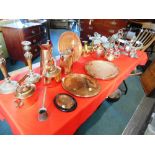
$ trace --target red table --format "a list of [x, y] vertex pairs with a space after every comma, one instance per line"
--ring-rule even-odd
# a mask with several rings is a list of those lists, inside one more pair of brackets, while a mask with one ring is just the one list
[[[42, 95], [43, 85], [41, 80], [36, 86], [37, 88], [33, 96], [27, 100], [23, 107], [17, 109], [12, 101], [15, 99], [13, 94], [5, 95], [0, 95], [0, 112], [2, 116], [0, 116], [2, 118], [4, 117], [11, 127], [14, 134], [73, 134], [80, 126], [83, 123], [89, 118], [106, 97], [110, 95], [113, 91], [117, 89], [124, 79], [126, 79], [134, 68], [138, 65], [144, 65], [147, 60], [147, 56], [144, 52], [138, 51], [138, 59], [128, 57], [123, 55], [119, 58], [114, 60], [113, 63], [117, 65], [120, 70], [120, 74], [116, 78], [109, 80], [103, 81], [105, 80], [98, 80], [102, 88], [101, 92], [97, 96], [89, 98], [85, 98], [75, 97], [77, 101], [78, 105], [76, 109], [72, 112], [67, 112], [69, 113], [59, 111], [55, 106], [53, 102], [54, 97], [59, 93], [67, 93], [62, 87], [61, 83], [57, 84], [53, 82], [47, 90], [46, 102], [45, 106], [47, 107], [49, 116], [47, 121], [41, 122], [38, 121], [38, 109], [40, 108], [42, 101]], [[73, 73], [82, 73], [86, 74], [84, 68], [85, 62], [96, 59], [100, 59], [102, 58], [97, 58], [95, 54], [87, 57], [81, 57], [80, 60], [73, 65]], [[19, 79], [24, 75], [22, 74], [18, 75], [12, 79]], [[39, 72], [39, 68], [34, 71]]]

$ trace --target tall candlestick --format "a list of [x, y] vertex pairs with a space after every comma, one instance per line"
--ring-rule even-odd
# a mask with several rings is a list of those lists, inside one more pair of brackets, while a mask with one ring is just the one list
[[9, 94], [15, 92], [18, 85], [19, 84], [15, 81], [10, 80], [10, 77], [7, 70], [6, 65], [6, 61], [3, 56], [2, 46], [0, 44], [0, 68], [4, 77], [4, 82], [0, 84], [0, 94]]
[[24, 56], [28, 65], [29, 69], [29, 75], [27, 79], [26, 78], [26, 82], [31, 83], [37, 83], [40, 79], [40, 75], [36, 73], [33, 72], [32, 65], [32, 58], [33, 56], [31, 52], [30, 53], [31, 47], [30, 48], [31, 42], [27, 41], [24, 41], [20, 43], [23, 45], [23, 49], [25, 52]]

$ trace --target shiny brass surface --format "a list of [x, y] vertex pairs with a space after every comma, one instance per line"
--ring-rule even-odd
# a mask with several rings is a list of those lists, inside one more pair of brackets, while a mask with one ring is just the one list
[[29, 69], [32, 70], [32, 58], [33, 56], [31, 52], [30, 53], [31, 46], [30, 48], [31, 42], [27, 41], [22, 41], [21, 43], [23, 46], [23, 50], [25, 51], [24, 56], [27, 62]]
[[101, 87], [98, 83], [97, 80], [96, 80], [89, 76], [83, 74], [79, 74], [73, 73], [74, 74], [70, 74], [66, 76], [66, 77], [62, 79], [62, 85], [65, 90], [72, 94], [76, 96], [83, 97], [89, 97], [96, 96], [101, 91]]
[[21, 44], [23, 45], [23, 49], [25, 52], [24, 56], [28, 65], [29, 69], [29, 75], [26, 80], [26, 82], [31, 83], [35, 83], [39, 82], [40, 78], [40, 75], [36, 73], [33, 72], [32, 67], [32, 58], [33, 56], [31, 52], [30, 53], [31, 46], [30, 48], [31, 42], [29, 41], [22, 41]]
[[10, 80], [8, 72], [6, 66], [6, 61], [4, 57], [3, 56], [3, 52], [1, 48], [3, 47], [0, 45], [0, 68], [4, 77], [4, 81], [0, 84], [0, 94], [7, 94], [14, 93], [18, 85], [19, 84], [15, 81]]
[[55, 78], [56, 82], [60, 82], [61, 80], [61, 68], [57, 67], [57, 71], [55, 75]]
[[63, 72], [66, 74], [72, 73], [71, 72], [72, 67], [73, 63], [73, 57], [72, 53], [68, 54], [62, 55], [60, 57], [60, 67], [61, 67]]
[[82, 46], [81, 41], [78, 35], [75, 33], [71, 31], [67, 31], [63, 33], [62, 33], [59, 39], [58, 44], [58, 50], [60, 53], [61, 56], [64, 52], [66, 52], [67, 49], [69, 49], [73, 50], [73, 62], [78, 61], [80, 59], [82, 52]]
[[6, 67], [6, 62], [4, 58], [2, 57], [0, 57], [0, 68], [4, 77], [4, 78], [8, 78], [9, 77]]
[[61, 80], [61, 68], [57, 66], [56, 67], [56, 62], [52, 56], [52, 43], [49, 41], [45, 44], [40, 45], [41, 51], [41, 60], [40, 65], [41, 63], [40, 67], [41, 73], [44, 77], [44, 83], [46, 84], [50, 84], [50, 83], [53, 78], [56, 82], [60, 82]]
[[31, 96], [32, 96], [33, 92], [34, 92], [36, 87], [35, 86], [34, 84], [24, 84], [19, 86], [18, 86], [15, 93], [16, 98], [21, 99], [25, 99]]
[[40, 74], [43, 75], [46, 73], [46, 69], [50, 60], [51, 63], [52, 59], [52, 45], [50, 41], [49, 41], [45, 44], [41, 44], [40, 46], [41, 50], [41, 54], [39, 55], [41, 55], [40, 60]]
[[27, 62], [29, 69], [30, 70], [32, 70], [32, 57], [33, 57], [32, 53], [27, 51], [28, 52], [25, 52], [24, 56]]
[[70, 96], [63, 94], [61, 95], [59, 95], [56, 99], [56, 101], [57, 105], [65, 109], [69, 109], [73, 107], [74, 106], [74, 102], [75, 102]]
[[85, 65], [85, 69], [88, 74], [93, 77], [98, 79], [107, 80], [111, 79], [115, 77], [119, 74], [119, 68], [117, 66], [110, 62], [99, 60], [92, 60], [94, 61], [90, 61]]
[[6, 66], [6, 61], [3, 55], [2, 46], [1, 44], [0, 46], [0, 68], [5, 79], [9, 78], [8, 72]]

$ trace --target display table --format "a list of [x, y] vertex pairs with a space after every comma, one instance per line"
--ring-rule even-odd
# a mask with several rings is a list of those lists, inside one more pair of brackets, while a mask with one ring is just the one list
[[[61, 83], [52, 82], [52, 84], [48, 86], [47, 90], [46, 101], [45, 105], [47, 108], [49, 116], [47, 120], [43, 122], [38, 121], [38, 111], [41, 106], [42, 102], [43, 90], [43, 80], [36, 84], [36, 90], [32, 97], [25, 101], [24, 106], [20, 108], [16, 108], [14, 102], [13, 102], [15, 98], [13, 94], [5, 95], [0, 95], [0, 113], [6, 120], [9, 124], [12, 130], [13, 134], [73, 134], [79, 128], [81, 124], [85, 122], [105, 99], [108, 96], [115, 90], [116, 90], [123, 80], [127, 78], [133, 69], [138, 65], [144, 65], [147, 60], [147, 56], [144, 52], [138, 51], [138, 58], [136, 59], [127, 57], [123, 55], [119, 58], [114, 60], [113, 63], [118, 66], [120, 71], [119, 75], [115, 78], [110, 80], [97, 80], [101, 86], [101, 92], [97, 96], [88, 98], [75, 97], [78, 103], [77, 107], [74, 111], [70, 112], [62, 112], [58, 110], [55, 106], [53, 102], [54, 97], [59, 93], [67, 93], [62, 87]], [[100, 59], [102, 58], [97, 58], [95, 54], [92, 55], [87, 57], [81, 57], [79, 61], [74, 63], [72, 71], [75, 73], [81, 73], [86, 74], [84, 67], [85, 63], [91, 60]], [[18, 80], [25, 74], [21, 73], [16, 76], [12, 77], [12, 79]], [[35, 72], [39, 72], [39, 68], [35, 68]]]

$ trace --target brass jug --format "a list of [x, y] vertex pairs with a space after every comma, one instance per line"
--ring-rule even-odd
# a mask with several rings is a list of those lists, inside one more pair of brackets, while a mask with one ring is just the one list
[[60, 55], [60, 67], [61, 67], [63, 72], [66, 74], [70, 73], [71, 71], [72, 66], [73, 62], [73, 51], [69, 49], [67, 50]]

